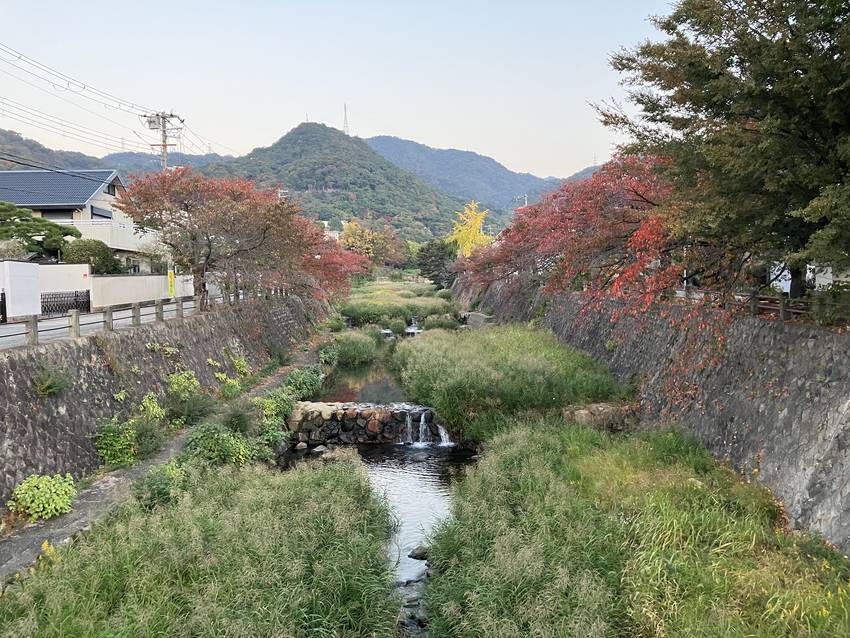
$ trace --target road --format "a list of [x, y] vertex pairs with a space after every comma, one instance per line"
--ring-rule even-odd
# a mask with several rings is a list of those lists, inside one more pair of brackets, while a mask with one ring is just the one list
[[[39, 319], [39, 343], [65, 338], [69, 336], [67, 316], [52, 318]], [[0, 324], [0, 350], [27, 344], [26, 332], [28, 324], [22, 323]], [[80, 313], [80, 335], [92, 334], [103, 330], [103, 312], [98, 312]], [[132, 309], [113, 311], [113, 322], [114, 328], [128, 327], [132, 325]], [[153, 306], [141, 307], [141, 323], [147, 323], [155, 321], [155, 310]], [[174, 318], [176, 314], [176, 304], [172, 302], [163, 304], [165, 319]], [[195, 312], [194, 301], [184, 301], [184, 315], [189, 315]]]

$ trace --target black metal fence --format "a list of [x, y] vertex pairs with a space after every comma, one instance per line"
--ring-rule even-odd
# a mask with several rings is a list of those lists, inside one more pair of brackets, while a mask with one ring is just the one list
[[7, 321], [6, 301], [5, 292], [0, 292], [0, 323], [6, 323]]
[[83, 291], [61, 292], [49, 292], [41, 294], [41, 316], [50, 316], [63, 315], [72, 310], [78, 310], [82, 312], [89, 312], [91, 307], [90, 298], [90, 291], [87, 290]]

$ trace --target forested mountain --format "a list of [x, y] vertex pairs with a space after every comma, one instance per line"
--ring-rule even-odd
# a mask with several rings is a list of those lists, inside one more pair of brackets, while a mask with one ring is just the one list
[[[219, 176], [233, 175], [253, 179], [263, 186], [287, 188], [292, 196], [300, 200], [305, 211], [331, 222], [332, 227], [339, 228], [340, 222], [354, 217], [375, 224], [390, 223], [406, 239], [423, 240], [442, 235], [451, 230], [455, 212], [462, 209], [462, 201], [426, 184], [415, 176], [383, 158], [364, 141], [322, 124], [304, 123], [295, 128], [271, 146], [255, 149], [245, 156], [212, 164], [200, 169], [203, 173]], [[495, 227], [504, 225], [506, 215], [502, 213], [490, 218]]]
[[526, 173], [518, 173], [510, 170], [493, 159], [473, 152], [453, 149], [437, 149], [412, 141], [390, 136], [377, 136], [365, 140], [369, 145], [386, 159], [396, 165], [415, 174], [424, 181], [451, 194], [466, 200], [474, 199], [493, 209], [512, 209], [519, 204], [516, 198], [527, 194], [530, 202], [538, 199], [541, 194], [558, 188], [562, 181], [557, 178], [542, 178]]
[[[0, 129], [0, 155], [8, 156], [14, 159], [27, 158], [20, 161], [34, 160], [33, 164], [75, 169], [88, 169], [105, 168], [104, 163], [98, 158], [76, 152], [52, 150], [33, 140], [25, 138], [15, 131]], [[16, 170], [27, 169], [31, 167], [0, 159], [0, 170]]]
[[[160, 169], [160, 159], [159, 154], [135, 152], [122, 152], [106, 155], [101, 159], [104, 163], [125, 173], [156, 171]], [[196, 155], [178, 152], [169, 152], [168, 159], [169, 166], [186, 166], [201, 167], [211, 163], [232, 159], [231, 156], [224, 156], [214, 153]]]

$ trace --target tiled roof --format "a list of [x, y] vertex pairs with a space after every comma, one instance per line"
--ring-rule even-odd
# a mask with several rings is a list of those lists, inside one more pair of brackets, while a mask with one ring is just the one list
[[21, 207], [81, 207], [116, 177], [117, 172], [113, 170], [88, 170], [66, 171], [32, 170], [0, 171], [0, 201], [10, 202]]

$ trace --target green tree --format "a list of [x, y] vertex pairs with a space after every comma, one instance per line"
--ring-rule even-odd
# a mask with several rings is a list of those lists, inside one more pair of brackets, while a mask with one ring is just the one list
[[782, 260], [791, 265], [795, 289], [801, 283], [804, 262], [812, 260], [839, 267], [850, 266], [850, 183], [850, 60], [850, 5], [840, 0], [679, 0], [669, 16], [654, 20], [666, 39], [647, 43], [613, 56], [613, 67], [625, 74], [632, 102], [641, 109], [634, 119], [615, 106], [601, 107], [604, 122], [628, 132], [635, 141], [628, 150], [671, 158], [665, 174], [675, 189], [668, 207], [680, 233], [693, 239], [693, 245], [714, 245], [713, 260], [704, 260], [699, 275], [736, 281], [751, 260]]
[[451, 266], [457, 257], [457, 246], [454, 242], [438, 239], [427, 242], [420, 247], [417, 256], [417, 262], [421, 275], [427, 278], [440, 287], [447, 288], [451, 286], [457, 274], [451, 270]]
[[121, 267], [119, 262], [115, 257], [111, 249], [102, 241], [95, 239], [79, 239], [69, 243], [63, 252], [63, 260], [68, 263], [79, 264], [91, 264], [93, 274], [115, 274], [121, 272]]
[[10, 203], [0, 201], [0, 240], [19, 240], [27, 251], [45, 255], [55, 255], [66, 246], [66, 237], [80, 238], [80, 232], [72, 226], [58, 224], [40, 217], [34, 217], [31, 210], [17, 207]]

